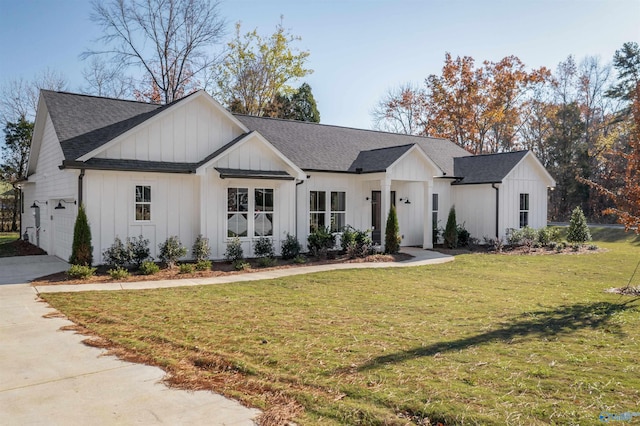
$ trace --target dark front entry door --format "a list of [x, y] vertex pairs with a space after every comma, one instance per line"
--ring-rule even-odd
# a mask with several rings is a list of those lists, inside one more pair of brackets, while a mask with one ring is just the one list
[[[371, 198], [372, 218], [371, 222], [372, 226], [372, 239], [374, 244], [381, 244], [381, 226], [382, 222], [381, 201], [381, 191], [372, 191]], [[395, 191], [391, 191], [391, 204], [395, 207], [395, 201], [396, 195]]]

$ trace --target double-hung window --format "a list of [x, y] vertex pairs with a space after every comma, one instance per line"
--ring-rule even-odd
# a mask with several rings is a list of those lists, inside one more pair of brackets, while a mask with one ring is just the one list
[[151, 186], [147, 185], [135, 185], [135, 221], [151, 221]]
[[327, 191], [310, 191], [310, 233], [317, 229], [329, 226], [331, 232], [341, 232], [346, 224], [346, 193], [341, 191], [333, 191], [329, 192], [329, 203], [327, 203]]
[[325, 227], [326, 203], [326, 192], [322, 191], [310, 191], [310, 233], [317, 229], [323, 228]]
[[438, 230], [438, 222], [439, 200], [439, 196], [437, 193], [433, 193], [432, 196], [432, 227], [434, 239], [433, 243], [437, 243], [436, 238], [437, 240]]
[[236, 237], [248, 237], [248, 213], [249, 205], [248, 188], [228, 188], [227, 207], [227, 237], [231, 238]]
[[331, 201], [330, 205], [331, 211], [331, 232], [341, 232], [346, 225], [345, 221], [346, 217], [346, 192], [341, 192], [331, 191]]
[[520, 228], [522, 228], [529, 225], [529, 193], [520, 193], [520, 205], [519, 222]]
[[254, 235], [259, 237], [266, 236], [272, 236], [273, 234], [274, 189], [258, 188], [254, 189]]

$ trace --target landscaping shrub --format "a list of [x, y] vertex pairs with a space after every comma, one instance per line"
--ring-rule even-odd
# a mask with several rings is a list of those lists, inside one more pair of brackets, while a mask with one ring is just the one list
[[538, 241], [539, 237], [537, 231], [530, 227], [526, 226], [519, 229], [515, 229], [511, 228], [507, 230], [507, 241], [510, 246], [515, 247], [520, 247], [524, 246], [530, 249]]
[[129, 277], [129, 271], [126, 269], [122, 267], [116, 267], [112, 269], [110, 269], [107, 271], [111, 278], [117, 280], [123, 279]]
[[303, 264], [307, 262], [307, 260], [305, 256], [300, 254], [293, 258], [293, 262], [296, 264]]
[[500, 253], [503, 251], [504, 245], [504, 240], [502, 237], [498, 238], [492, 238], [485, 236], [483, 238], [484, 242], [489, 248], [489, 250], [494, 251]]
[[139, 237], [127, 238], [127, 249], [129, 253], [130, 259], [129, 261], [137, 268], [139, 269], [143, 262], [144, 262], [150, 258], [149, 240], [140, 235]]
[[212, 264], [211, 260], [206, 259], [208, 260], [199, 260], [195, 265], [195, 269], [199, 271], [206, 271], [211, 269], [212, 265]]
[[244, 259], [244, 255], [241, 241], [239, 237], [235, 237], [228, 240], [227, 242], [226, 249], [224, 254], [224, 258], [229, 261], [235, 264], [235, 263]]
[[242, 259], [239, 259], [235, 261], [234, 260], [233, 265], [234, 269], [239, 271], [243, 270], [247, 270], [251, 268], [250, 264]]
[[386, 224], [385, 233], [385, 252], [389, 254], [395, 254], [399, 252], [400, 248], [400, 242], [399, 227], [396, 210], [393, 204], [390, 209]]
[[103, 259], [106, 264], [112, 267], [117, 268], [122, 268], [129, 263], [131, 258], [130, 253], [126, 246], [122, 242], [118, 236], [116, 236], [112, 245], [102, 253]]
[[464, 226], [464, 224], [461, 225], [457, 224], [456, 227], [457, 237], [458, 235], [457, 247], [465, 247], [469, 246], [471, 237], [469, 232]]
[[538, 241], [541, 245], [545, 247], [549, 247], [552, 243], [556, 243], [561, 240], [560, 233], [560, 229], [553, 227], [547, 227], [541, 228], [538, 232]]
[[195, 270], [195, 265], [190, 263], [183, 263], [179, 265], [179, 273], [182, 274], [186, 274], [193, 273]]
[[447, 222], [443, 236], [445, 248], [454, 249], [458, 246], [458, 236], [456, 219], [455, 206], [452, 206], [449, 212]]
[[567, 241], [571, 243], [585, 243], [592, 240], [592, 237], [589, 229], [582, 209], [578, 205], [572, 212], [569, 226], [567, 236]]
[[300, 254], [302, 248], [298, 240], [295, 236], [286, 233], [285, 240], [282, 241], [281, 250], [281, 255], [283, 259], [293, 259]]
[[176, 264], [179, 258], [183, 257], [187, 254], [187, 250], [181, 243], [177, 236], [171, 236], [163, 243], [159, 245], [159, 259], [166, 264], [168, 268], [172, 269]]
[[91, 245], [91, 232], [84, 206], [82, 203], [79, 208], [74, 228], [74, 235], [72, 247], [72, 253], [68, 262], [73, 265], [79, 265], [90, 266], [93, 261], [92, 253], [93, 249]]
[[73, 264], [67, 272], [68, 277], [76, 279], [86, 279], [94, 275], [97, 268], [94, 268], [87, 265], [83, 265]]
[[254, 255], [259, 258], [275, 258], [275, 251], [272, 239], [267, 237], [263, 236], [254, 241]]
[[198, 262], [206, 260], [210, 257], [211, 250], [209, 244], [209, 239], [199, 234], [195, 240], [192, 249], [192, 255], [194, 259]]
[[160, 268], [157, 264], [151, 261], [144, 261], [140, 266], [139, 271], [144, 275], [154, 275], [159, 272]]
[[309, 234], [308, 239], [308, 248], [312, 255], [318, 257], [326, 257], [327, 252], [335, 246], [335, 236], [330, 231], [328, 227], [325, 228], [321, 227], [319, 228], [315, 228], [313, 232]]
[[344, 229], [341, 244], [343, 250], [348, 257], [352, 259], [355, 258], [363, 258], [373, 253], [373, 242], [369, 235], [369, 231], [358, 230], [348, 225]]
[[260, 257], [258, 260], [258, 266], [265, 268], [266, 267], [271, 267], [276, 265], [277, 264], [277, 260], [273, 257]]

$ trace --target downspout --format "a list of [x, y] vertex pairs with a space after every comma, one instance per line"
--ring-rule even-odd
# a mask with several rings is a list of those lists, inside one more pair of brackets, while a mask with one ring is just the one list
[[496, 190], [496, 212], [495, 223], [496, 235], [496, 239], [499, 239], [499, 187], [497, 187], [495, 183], [491, 183], [492, 188]]
[[297, 229], [298, 223], [298, 188], [303, 182], [304, 184], [304, 180], [300, 180], [299, 182], [296, 182], [295, 192], [294, 207], [295, 212], [294, 216], [294, 220], [295, 232], [294, 234], [297, 239], [297, 235], [298, 227]]
[[85, 174], [85, 169], [81, 169], [78, 179], [78, 208], [82, 205], [83, 199], [83, 178]]

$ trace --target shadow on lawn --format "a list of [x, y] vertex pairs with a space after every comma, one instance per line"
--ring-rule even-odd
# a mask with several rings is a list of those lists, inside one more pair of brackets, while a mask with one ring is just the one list
[[632, 304], [640, 299], [636, 298], [623, 303], [600, 302], [587, 304], [564, 305], [552, 310], [537, 311], [524, 313], [517, 318], [514, 323], [495, 330], [458, 340], [443, 342], [439, 342], [426, 346], [382, 356], [373, 359], [357, 368], [358, 371], [364, 371], [376, 368], [385, 364], [398, 363], [417, 358], [435, 355], [441, 353], [462, 350], [473, 346], [480, 345], [496, 341], [508, 341], [517, 337], [530, 337], [543, 338], [549, 336], [565, 335], [577, 330], [588, 328], [594, 329], [608, 325], [608, 329], [614, 333], [622, 334], [618, 325], [608, 324], [613, 314], [624, 311], [636, 309], [637, 305]]

